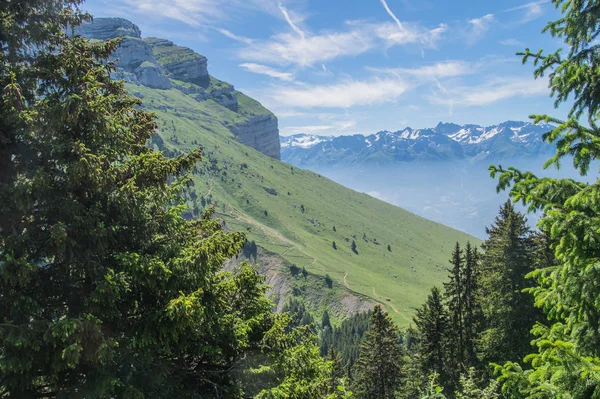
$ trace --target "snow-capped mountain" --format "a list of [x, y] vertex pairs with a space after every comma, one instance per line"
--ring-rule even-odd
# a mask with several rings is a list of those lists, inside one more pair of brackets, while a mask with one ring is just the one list
[[281, 138], [281, 160], [300, 166], [346, 164], [381, 164], [422, 160], [447, 160], [460, 159], [487, 160], [507, 158], [515, 159], [545, 154], [551, 151], [552, 147], [543, 142], [542, 135], [552, 129], [552, 125], [546, 124], [535, 125], [528, 122], [507, 121], [498, 125], [486, 127], [475, 125], [460, 125], [449, 123], [439, 123], [435, 128], [419, 129], [406, 128], [395, 132], [381, 131], [371, 135], [336, 136], [338, 137], [298, 134]]

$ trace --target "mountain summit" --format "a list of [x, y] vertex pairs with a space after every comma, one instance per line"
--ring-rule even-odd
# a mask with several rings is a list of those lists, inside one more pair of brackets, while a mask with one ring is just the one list
[[471, 124], [461, 125], [440, 122], [435, 128], [415, 129], [407, 128], [393, 132], [381, 131], [370, 135], [336, 136], [320, 136], [305, 134], [298, 134], [281, 138], [282, 160], [299, 166], [349, 164], [385, 164], [389, 163], [431, 160], [488, 160], [506, 157], [517, 158], [535, 156], [549, 151], [550, 147], [543, 142], [542, 136], [553, 127], [548, 124], [536, 125], [528, 122], [508, 121], [497, 125], [485, 127]]
[[[211, 114], [214, 123], [220, 123], [232, 132], [239, 141], [275, 159], [280, 159], [280, 149], [278, 123], [277, 118], [259, 103], [236, 90], [231, 84], [218, 80], [209, 74], [207, 58], [188, 48], [179, 46], [168, 40], [149, 37], [144, 39], [138, 26], [123, 18], [96, 18], [91, 22], [85, 23], [75, 29], [75, 33], [95, 40], [103, 40], [123, 37], [123, 42], [112, 57], [116, 62], [117, 69], [112, 77], [129, 83], [154, 89], [165, 90], [175, 89], [187, 95], [194, 100], [214, 110]], [[235, 112], [233, 117], [227, 110]]]

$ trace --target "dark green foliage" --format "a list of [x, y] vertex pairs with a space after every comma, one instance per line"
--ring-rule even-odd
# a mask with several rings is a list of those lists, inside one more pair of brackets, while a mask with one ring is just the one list
[[335, 241], [333, 241], [332, 244], [333, 249], [336, 250], [337, 250], [337, 246]]
[[44, 0], [0, 1], [0, 236], [0, 398], [134, 398], [197, 397], [199, 393], [238, 399], [243, 392], [240, 364], [257, 352], [269, 357], [274, 380], [264, 380], [268, 389], [255, 397], [267, 398], [273, 391], [308, 399], [325, 390], [330, 366], [319, 357], [314, 338], [304, 330], [291, 329], [287, 317], [272, 314], [272, 304], [265, 296], [264, 277], [245, 262], [232, 273], [222, 269], [223, 262], [239, 253], [245, 240], [241, 233], [225, 233], [211, 208], [197, 220], [185, 221], [184, 190], [190, 182], [187, 175], [201, 155], [200, 149], [170, 159], [148, 145], [157, 128], [154, 116], [140, 110], [141, 101], [126, 94], [123, 82], [110, 81], [114, 64], [106, 61], [120, 41], [92, 42], [79, 37], [69, 38], [63, 32], [68, 23], [73, 25], [83, 18], [74, 1]]
[[[444, 284], [444, 297], [447, 304], [448, 314], [448, 321], [452, 328], [448, 330], [448, 335], [444, 338], [449, 341], [447, 358], [449, 364], [446, 364], [446, 372], [456, 374], [460, 373], [460, 369], [463, 365], [465, 352], [464, 339], [464, 303], [465, 299], [464, 290], [464, 254], [457, 241], [450, 260], [452, 267], [449, 271], [450, 273], [448, 282]], [[442, 369], [434, 371], [442, 372]]]
[[387, 249], [389, 252], [392, 252], [391, 245], [388, 244]]
[[330, 321], [329, 313], [326, 309], [323, 313], [321, 321], [321, 328], [323, 329], [327, 329], [325, 328], [331, 329], [332, 327]]
[[533, 297], [523, 290], [532, 286], [534, 281], [524, 277], [533, 270], [535, 248], [532, 234], [523, 215], [515, 210], [511, 202], [506, 202], [502, 207], [492, 226], [486, 229], [489, 237], [482, 246], [484, 251], [481, 257], [482, 278], [481, 285], [481, 304], [485, 320], [485, 331], [481, 337], [479, 348], [484, 365], [492, 362], [519, 361], [530, 351], [530, 342], [532, 338], [529, 331], [541, 317], [539, 310], [534, 307]]
[[416, 328], [415, 337], [422, 376], [426, 376], [434, 372], [439, 374], [442, 385], [446, 384], [450, 381], [453, 370], [446, 367], [446, 360], [448, 360], [449, 348], [453, 343], [449, 341], [450, 333], [449, 316], [445, 307], [442, 295], [440, 291], [437, 287], [433, 287], [426, 301], [417, 311], [414, 320]]
[[329, 275], [330, 274], [326, 274], [325, 279], [324, 277], [325, 284], [327, 287], [331, 289], [333, 286], [333, 281]]
[[290, 268], [290, 272], [294, 277], [298, 275], [299, 274], [301, 270], [295, 264], [291, 264], [289, 268]]
[[301, 204], [300, 208], [302, 213], [306, 212], [305, 211], [305, 208], [303, 204]]
[[333, 231], [336, 232], [337, 232], [336, 228], [337, 227], [333, 226]]
[[309, 326], [313, 324], [314, 320], [312, 316], [308, 311], [303, 300], [292, 297], [287, 300], [283, 307], [282, 311], [288, 313], [291, 318], [291, 324], [295, 326]]
[[462, 274], [463, 278], [463, 321], [464, 355], [463, 368], [473, 368], [479, 365], [479, 360], [476, 348], [479, 337], [483, 327], [483, 313], [481, 307], [481, 273], [479, 259], [480, 255], [476, 248], [473, 248], [468, 241], [465, 248], [464, 270]]
[[264, 216], [267, 217], [268, 217], [268, 211], [266, 210], [264, 210]]
[[[531, 397], [558, 397], [591, 398], [600, 396], [600, 307], [597, 300], [600, 296], [599, 257], [598, 253], [600, 208], [598, 182], [587, 183], [570, 179], [557, 179], [536, 176], [530, 172], [523, 172], [516, 169], [490, 166], [492, 178], [499, 174], [498, 190], [510, 189], [510, 194], [514, 201], [522, 201], [529, 209], [545, 212], [538, 224], [542, 232], [547, 232], [556, 260], [545, 267], [539, 265], [532, 274], [537, 284], [530, 291], [551, 322], [549, 326], [538, 324], [533, 329], [537, 351], [526, 358], [533, 369], [525, 371], [516, 361], [498, 369], [502, 374], [503, 390], [516, 398]], [[599, 111], [598, 66], [599, 57], [597, 39], [600, 32], [600, 3], [596, 0], [552, 0], [562, 15], [558, 20], [548, 23], [544, 30], [565, 44], [566, 50], [545, 54], [542, 50], [533, 54], [528, 48], [523, 54], [523, 62], [534, 59], [535, 77], [549, 76], [551, 92], [557, 106], [568, 100], [573, 102], [566, 121], [544, 115], [531, 116], [537, 122], [544, 121], [554, 123], [556, 127], [544, 136], [546, 142], [556, 144], [556, 154], [543, 166], [559, 166], [564, 159], [571, 160], [581, 175], [586, 175], [592, 163], [600, 158], [600, 130], [598, 126]]]
[[403, 352], [397, 329], [389, 317], [383, 310], [381, 306], [376, 306], [372, 314], [368, 329], [360, 346], [360, 353], [353, 369], [354, 385], [357, 396], [366, 399], [394, 399], [396, 391], [400, 386], [402, 375], [401, 369], [403, 360]]
[[334, 327], [331, 329], [323, 328], [321, 335], [321, 355], [326, 356], [332, 347], [341, 355], [342, 361], [342, 365], [347, 372], [353, 364], [358, 356], [360, 342], [369, 325], [370, 313], [360, 313], [344, 319], [339, 327]]
[[261, 342], [263, 349], [267, 349], [270, 358], [266, 365], [261, 364], [248, 376], [251, 380], [261, 385], [269, 381], [272, 388], [263, 389], [258, 395], [249, 395], [244, 397], [254, 397], [258, 399], [282, 399], [287, 398], [308, 399], [321, 398], [327, 395], [331, 383], [333, 363], [325, 361], [320, 355], [315, 336], [311, 333], [309, 325], [293, 328], [290, 318], [287, 314], [276, 316], [274, 325], [265, 335]]
[[250, 259], [252, 258], [256, 263], [257, 255], [257, 246], [255, 241], [254, 240], [250, 241], [246, 240], [242, 248], [242, 252], [246, 259]]
[[[452, 265], [448, 282], [444, 284], [444, 296], [446, 301], [449, 317], [449, 322], [452, 327], [448, 331], [449, 348], [448, 359], [446, 363], [447, 370], [452, 376], [452, 382], [456, 384], [459, 375], [468, 369], [477, 365], [478, 361], [476, 347], [482, 327], [482, 320], [483, 316], [480, 303], [480, 268], [478, 260], [479, 256], [478, 252], [468, 243], [463, 251], [457, 242], [450, 259]], [[453, 389], [457, 386], [449, 385], [447, 389]]]
[[353, 252], [358, 255], [357, 246], [354, 240], [353, 240], [351, 244], [351, 248], [352, 252]]

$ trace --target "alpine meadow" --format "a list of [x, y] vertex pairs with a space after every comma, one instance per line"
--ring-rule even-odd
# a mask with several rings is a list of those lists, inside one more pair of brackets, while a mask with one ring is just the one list
[[481, 1], [405, 0], [250, 0], [0, 0], [0, 399], [135, 399], [150, 398], [230, 399], [577, 399], [600, 398], [600, 181], [597, 176], [600, 154], [600, 0]]

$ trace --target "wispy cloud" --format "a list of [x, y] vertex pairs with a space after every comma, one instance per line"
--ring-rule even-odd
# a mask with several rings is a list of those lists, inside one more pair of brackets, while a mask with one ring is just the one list
[[409, 84], [397, 78], [387, 78], [389, 79], [357, 80], [350, 80], [331, 85], [326, 85], [308, 86], [304, 88], [293, 88], [287, 87], [275, 88], [271, 90], [271, 95], [273, 100], [280, 104], [292, 107], [305, 108], [323, 107], [324, 108], [348, 108], [361, 105], [368, 105], [392, 101], [397, 98], [409, 89]]
[[434, 103], [447, 105], [451, 107], [458, 106], [485, 106], [503, 100], [515, 97], [526, 97], [549, 94], [548, 81], [544, 79], [531, 80], [531, 78], [511, 77], [503, 77], [501, 78], [491, 79], [490, 81], [479, 85], [452, 87], [431, 96], [430, 101]]
[[502, 12], [526, 11], [522, 18], [517, 22], [520, 24], [525, 23], [534, 20], [543, 15], [544, 11], [542, 5], [550, 2], [550, 0], [540, 0], [536, 1], [530, 2], [515, 7], [509, 8]]
[[301, 67], [311, 66], [343, 56], [357, 55], [365, 52], [373, 47], [373, 39], [360, 30], [352, 30], [345, 32], [336, 32], [314, 35], [302, 38], [295, 34], [285, 33], [276, 35], [268, 40], [257, 42], [240, 50], [238, 54], [240, 58], [250, 61], [281, 65], [291, 64]]
[[333, 122], [333, 123], [326, 125], [314, 125], [292, 126], [283, 126], [280, 133], [285, 136], [301, 133], [324, 135], [330, 135], [349, 134], [348, 130], [355, 127], [357, 123], [355, 120], [345, 118]]
[[250, 72], [266, 75], [270, 77], [276, 78], [285, 81], [293, 81], [293, 74], [288, 72], [283, 72], [272, 68], [267, 66], [254, 63], [244, 63], [239, 65], [242, 68]]
[[348, 29], [344, 31], [326, 31], [315, 34], [303, 31], [304, 37], [290, 32], [275, 35], [267, 40], [257, 41], [239, 50], [238, 57], [248, 61], [279, 65], [295, 65], [301, 68], [318, 65], [340, 57], [360, 55], [378, 47], [388, 47], [412, 44], [418, 44], [428, 47], [434, 47], [446, 29], [445, 25], [429, 30], [417, 24], [403, 24], [403, 31], [399, 31], [397, 26], [393, 23], [369, 23], [353, 21], [347, 23]]
[[275, 0], [229, 0], [225, 1], [205, 0], [172, 0], [167, 2], [163, 0], [109, 0], [112, 8], [122, 7], [126, 8], [128, 12], [150, 16], [153, 18], [162, 17], [176, 20], [192, 26], [196, 26], [213, 27], [224, 21], [230, 20], [244, 12], [249, 10], [262, 12], [271, 15], [280, 15], [280, 11]]
[[467, 37], [467, 41], [472, 44], [481, 39], [489, 30], [491, 26], [495, 19], [493, 14], [487, 14], [479, 18], [475, 18], [468, 21], [467, 31], [466, 33]]
[[402, 23], [400, 21], [396, 16], [390, 9], [386, 1], [384, 0], [380, 0], [381, 4], [382, 4], [386, 11], [396, 23], [398, 27], [398, 29], [402, 31], [403, 29]]
[[501, 44], [507, 46], [513, 46], [524, 47], [525, 45], [524, 43], [516, 39], [512, 38], [507, 38], [509, 39], [505, 39], [498, 42]]
[[278, 3], [278, 7], [284, 18], [288, 24], [299, 36], [303, 41], [305, 38], [305, 34], [294, 22], [290, 16], [286, 8], [281, 3]]
[[253, 39], [246, 37], [237, 35], [230, 31], [226, 29], [222, 28], [215, 28], [215, 30], [219, 32], [225, 36], [239, 42], [247, 44], [251, 44], [254, 42]]
[[424, 66], [417, 68], [367, 68], [374, 72], [388, 74], [392, 74], [399, 77], [405, 77], [410, 76], [423, 79], [442, 78], [461, 76], [472, 74], [478, 70], [479, 66], [475, 64], [460, 60], [446, 61]]

